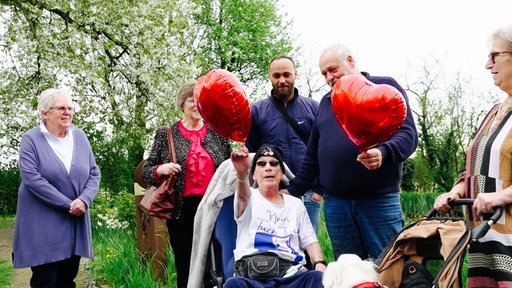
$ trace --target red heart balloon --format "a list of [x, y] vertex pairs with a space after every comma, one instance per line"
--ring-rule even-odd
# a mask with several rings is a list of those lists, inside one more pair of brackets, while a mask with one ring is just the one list
[[251, 118], [250, 105], [240, 81], [231, 73], [224, 69], [215, 69], [210, 71], [205, 75], [199, 78], [194, 90], [194, 95], [196, 99], [199, 112], [207, 124], [214, 130], [221, 135], [234, 141], [245, 142], [249, 132]]
[[374, 84], [362, 76], [354, 75], [348, 75], [340, 78], [332, 88], [332, 108], [339, 124], [347, 135], [362, 152], [388, 139], [398, 130], [405, 120], [407, 109], [403, 95], [397, 89], [392, 86], [384, 84]]

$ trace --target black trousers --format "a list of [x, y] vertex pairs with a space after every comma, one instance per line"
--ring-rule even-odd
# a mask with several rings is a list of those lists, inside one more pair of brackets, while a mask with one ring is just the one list
[[182, 209], [179, 219], [171, 219], [167, 221], [167, 226], [170, 238], [170, 242], [174, 255], [175, 265], [177, 277], [177, 288], [186, 288], [188, 283], [189, 269], [191, 256], [193, 235], [194, 219], [197, 209], [202, 197], [184, 197]]
[[30, 287], [37, 288], [72, 288], [76, 287], [74, 280], [78, 273], [81, 256], [74, 255], [70, 258], [59, 261], [31, 267], [32, 272], [32, 276], [30, 280]]

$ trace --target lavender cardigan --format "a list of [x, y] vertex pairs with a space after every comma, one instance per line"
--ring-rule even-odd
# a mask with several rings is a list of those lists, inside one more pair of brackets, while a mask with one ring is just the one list
[[74, 147], [71, 168], [68, 174], [63, 164], [51, 148], [39, 127], [35, 127], [24, 134], [21, 140], [19, 162], [22, 181], [19, 189], [13, 248], [13, 262], [15, 268], [30, 267], [66, 259], [74, 255], [93, 258], [90, 217], [88, 210], [84, 215], [77, 217], [68, 213], [71, 201], [79, 197], [89, 208], [98, 191], [100, 182], [100, 172], [96, 164], [92, 150], [85, 133], [71, 125], [70, 130], [74, 138]]

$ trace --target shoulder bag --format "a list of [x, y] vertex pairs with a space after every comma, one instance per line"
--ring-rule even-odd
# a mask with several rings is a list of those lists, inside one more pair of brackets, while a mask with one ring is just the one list
[[[166, 219], [171, 219], [174, 213], [175, 205], [175, 200], [174, 187], [176, 182], [177, 176], [173, 175], [170, 175], [163, 180], [158, 186], [152, 186], [145, 190], [144, 195], [139, 205], [140, 208], [151, 216]], [[171, 156], [171, 162], [176, 163], [176, 158], [172, 133], [170, 127], [167, 127], [167, 132], [169, 148], [169, 152]]]
[[271, 102], [278, 110], [283, 116], [288, 124], [292, 127], [297, 134], [306, 145], [307, 145], [309, 137], [309, 136], [304, 134], [304, 133], [299, 127], [297, 123], [289, 115], [285, 109], [284, 105], [283, 104], [278, 102], [278, 101], [275, 97], [271, 96], [270, 95], [270, 100]]
[[136, 167], [134, 171], [134, 182], [136, 183], [145, 189], [147, 189], [150, 185], [146, 182], [144, 180], [142, 176], [142, 169], [145, 164], [147, 160], [145, 159], [141, 161], [140, 161]]

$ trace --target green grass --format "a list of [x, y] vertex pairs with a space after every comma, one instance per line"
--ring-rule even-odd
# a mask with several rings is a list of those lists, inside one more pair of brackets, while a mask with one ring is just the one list
[[111, 230], [96, 227], [93, 237], [95, 257], [91, 264], [92, 274], [96, 276], [96, 281], [100, 283], [106, 283], [111, 287], [175, 287], [174, 265], [172, 262], [173, 256], [169, 254], [167, 258], [170, 262], [166, 265], [173, 268], [167, 270], [167, 275], [168, 283], [165, 285], [156, 280], [149, 265], [143, 261], [137, 247], [136, 237], [132, 231], [126, 231], [118, 229]]
[[11, 281], [15, 271], [12, 265], [11, 261], [1, 258], [0, 259], [0, 287], [8, 287]]
[[[99, 280], [103, 281], [114, 287], [174, 287], [176, 278], [174, 267], [172, 252], [168, 252], [167, 274], [167, 284], [158, 283], [148, 266], [144, 264], [137, 250], [136, 238], [132, 232], [124, 232], [116, 230], [99, 229], [96, 226], [94, 238], [96, 258], [94, 262], [96, 267], [95, 275], [101, 275]], [[401, 200], [403, 209], [406, 216], [406, 223], [411, 223], [423, 217], [431, 208], [437, 194], [427, 193], [418, 193], [408, 192], [401, 194]], [[318, 234], [318, 238], [324, 254], [324, 259], [328, 262], [335, 261], [329, 236], [326, 227], [322, 212]], [[437, 264], [430, 268], [435, 272]]]
[[[111, 230], [101, 227], [95, 227], [93, 237], [95, 257], [91, 264], [89, 269], [92, 269], [98, 283], [105, 283], [113, 287], [176, 287], [176, 276], [173, 259], [172, 251], [167, 251], [167, 269], [166, 273], [167, 283], [161, 283], [157, 281], [148, 264], [143, 259], [137, 249], [136, 237], [132, 231], [115, 230]], [[329, 237], [326, 230], [323, 219], [320, 224], [319, 233], [319, 242], [322, 247], [326, 261], [334, 261], [334, 259]]]
[[318, 232], [317, 235], [324, 257], [324, 260], [329, 263], [335, 261], [332, 247], [328, 232], [327, 231], [322, 208]]
[[[176, 287], [176, 275], [174, 267], [172, 251], [167, 251], [167, 268], [166, 273], [167, 283], [161, 283], [156, 280], [151, 268], [138, 251], [136, 237], [134, 229], [108, 229], [104, 226], [100, 227], [93, 224], [93, 241], [95, 257], [84, 269], [89, 269], [98, 284], [105, 284], [112, 288], [119, 287], [146, 287], [151, 288]], [[406, 216], [406, 223], [411, 223], [423, 217], [430, 208], [437, 194], [429, 193], [418, 193], [409, 192], [401, 194], [402, 207]], [[328, 262], [335, 261], [322, 212], [318, 234], [318, 238], [324, 254], [324, 259]], [[0, 258], [0, 287], [6, 287], [11, 280], [14, 270], [10, 261]], [[4, 217], [0, 217], [0, 228], [14, 227], [14, 215]], [[466, 278], [467, 270], [467, 261], [465, 261], [462, 278], [464, 283]], [[439, 268], [431, 267], [435, 270]]]
[[0, 215], [0, 228], [12, 228], [14, 227], [15, 217], [14, 215]]
[[[14, 276], [15, 271], [12, 265], [12, 262], [8, 259], [0, 258], [0, 287], [8, 287], [8, 286], [12, 280], [13, 274]], [[14, 219], [15, 219], [13, 215], [8, 215], [4, 216], [0, 216], [0, 228], [10, 228], [14, 227]]]

